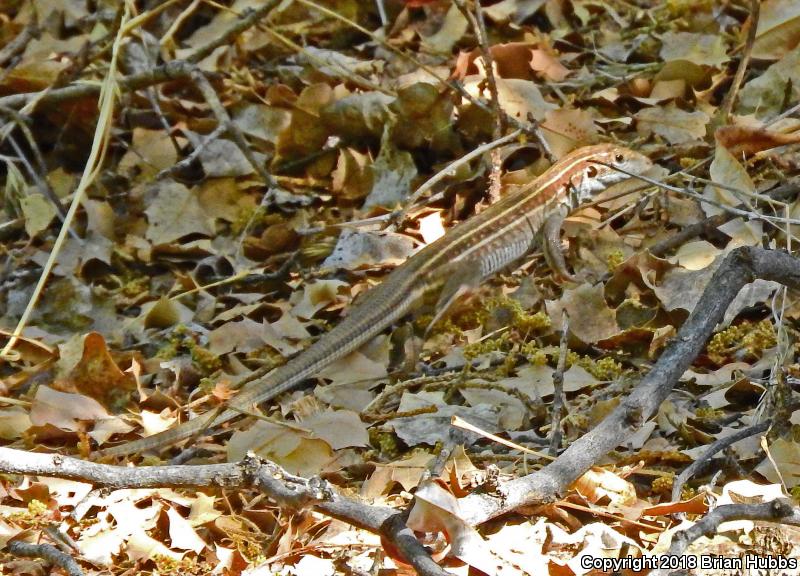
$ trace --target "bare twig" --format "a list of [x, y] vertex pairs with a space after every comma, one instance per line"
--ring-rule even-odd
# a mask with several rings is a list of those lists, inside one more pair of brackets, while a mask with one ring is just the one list
[[4, 67], [11, 59], [22, 52], [30, 41], [39, 36], [39, 30], [36, 22], [32, 21], [10, 42], [4, 46], [0, 52], [0, 67]]
[[472, 27], [478, 40], [479, 47], [483, 61], [485, 69], [486, 78], [490, 94], [490, 104], [495, 120], [495, 125], [493, 131], [493, 138], [498, 139], [504, 130], [504, 119], [500, 111], [497, 85], [494, 72], [493, 58], [492, 56], [480, 2], [480, 0], [474, 0], [475, 10], [475, 15], [471, 12], [465, 0], [453, 0], [456, 6]]
[[[500, 107], [497, 84], [495, 76], [494, 64], [482, 10], [480, 0], [473, 0], [475, 8], [475, 15], [470, 11], [465, 0], [454, 0], [456, 5], [474, 29], [479, 45], [490, 95], [490, 103], [494, 119], [493, 138], [498, 140], [505, 130], [505, 117]], [[490, 155], [490, 166], [488, 196], [491, 202], [495, 202], [500, 198], [501, 184], [500, 175], [502, 160], [498, 150], [494, 148]]]
[[8, 552], [15, 556], [33, 558], [40, 558], [51, 564], [61, 568], [70, 576], [83, 576], [83, 572], [77, 562], [71, 557], [54, 546], [46, 543], [34, 544], [18, 540], [11, 540], [6, 547]]
[[548, 453], [552, 456], [556, 456], [560, 448], [562, 439], [561, 420], [562, 412], [566, 403], [563, 390], [564, 373], [566, 369], [566, 363], [568, 352], [568, 344], [569, 318], [565, 310], [562, 314], [562, 332], [560, 342], [560, 346], [559, 357], [556, 369], [553, 374], [554, 394], [551, 417], [551, 436], [549, 449]]
[[[725, 212], [710, 217], [682, 229], [675, 234], [649, 247], [649, 251], [656, 256], [662, 256], [671, 250], [680, 246], [687, 241], [700, 235], [709, 233], [731, 220], [739, 214]], [[796, 196], [800, 190], [800, 181], [792, 180], [766, 193], [773, 201], [787, 201]]]
[[[417, 188], [411, 195], [407, 202], [405, 207], [391, 218], [401, 226], [407, 216], [408, 211], [412, 209], [416, 201], [436, 185], [441, 180], [455, 173], [456, 169], [460, 166], [465, 164], [486, 152], [512, 141], [521, 135], [521, 130], [517, 130], [505, 136], [482, 145], [453, 161]], [[432, 202], [439, 198], [437, 194], [427, 201]]]
[[[715, 534], [722, 523], [735, 520], [758, 520], [796, 526], [800, 525], [800, 512], [789, 499], [778, 499], [767, 502], [754, 504], [733, 504], [720, 506], [711, 511], [701, 520], [687, 529], [674, 534], [667, 555], [672, 556], [682, 556], [694, 541], [705, 535], [709, 536]], [[666, 576], [668, 570], [656, 570], [649, 572], [653, 576]]]
[[756, 37], [760, 11], [760, 0], [751, 0], [750, 21], [750, 26], [744, 49], [735, 75], [730, 89], [726, 95], [724, 101], [721, 106], [717, 124], [721, 126], [726, 124], [733, 108], [750, 59], [752, 50]]
[[226, 133], [227, 127], [223, 124], [218, 124], [212, 132], [204, 136], [201, 140], [186, 157], [177, 162], [168, 168], [164, 169], [157, 174], [155, 178], [157, 180], [171, 176], [189, 168], [193, 162], [195, 162], [206, 148], [221, 136]]
[[32, 132], [26, 122], [26, 118], [16, 110], [0, 107], [0, 113], [9, 116], [13, 122], [23, 134], [33, 154], [38, 170], [38, 172], [28, 163], [23, 152], [20, 147], [13, 138], [9, 130], [8, 135], [9, 141], [17, 154], [23, 162], [30, 175], [35, 181], [45, 195], [53, 204], [56, 208], [58, 213], [63, 221], [66, 216], [66, 210], [65, 208], [46, 179], [47, 169], [44, 159]]
[[264, 183], [270, 189], [277, 188], [277, 184], [273, 178], [256, 158], [251, 148], [246, 141], [241, 130], [231, 118], [219, 99], [218, 95], [205, 76], [197, 67], [190, 72], [190, 77], [198, 88], [211, 109], [219, 125], [224, 127], [227, 133]]
[[40, 454], [0, 447], [0, 472], [49, 476], [86, 481], [109, 489], [173, 487], [202, 487], [241, 488], [252, 487], [260, 490], [280, 505], [292, 509], [310, 507], [333, 518], [340, 519], [360, 528], [382, 535], [392, 541], [418, 573], [434, 576], [447, 575], [431, 558], [410, 530], [406, 527], [402, 515], [389, 508], [368, 505], [358, 500], [344, 497], [320, 478], [308, 479], [290, 474], [274, 463], [251, 456], [238, 463], [191, 466], [156, 466], [136, 468], [100, 464], [52, 454]]
[[699, 457], [689, 466], [685, 469], [674, 479], [671, 498], [674, 502], [680, 499], [682, 488], [688, 479], [702, 471], [709, 464], [712, 457], [717, 453], [725, 449], [735, 443], [743, 439], [765, 432], [771, 424], [770, 420], [737, 431], [733, 434], [717, 440], [707, 447]]
[[280, 0], [266, 0], [262, 5], [255, 9], [248, 8], [241, 13], [239, 20], [221, 34], [218, 37], [197, 49], [186, 58], [188, 62], [196, 64], [211, 54], [213, 51], [222, 46], [230, 45], [235, 38], [243, 32], [256, 25], [271, 13], [274, 8], [278, 6]]
[[[91, 183], [98, 175], [103, 163], [108, 145], [115, 102], [116, 91], [115, 74], [119, 56], [119, 50], [122, 40], [122, 28], [116, 34], [108, 71], [103, 81], [100, 96], [98, 121], [95, 130], [91, 150], [68, 211], [34, 289], [12, 335], [0, 351], [0, 358], [9, 361], [16, 361], [20, 356], [13, 349], [23, 332], [43, 291], [59, 253], [65, 241], [67, 233], [85, 192]], [[129, 6], [125, 4], [123, 23], [129, 15]]]

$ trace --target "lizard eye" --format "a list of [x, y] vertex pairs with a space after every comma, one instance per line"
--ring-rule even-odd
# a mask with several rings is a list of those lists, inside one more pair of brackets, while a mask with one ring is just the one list
[[624, 158], [623, 154], [619, 153], [617, 153], [614, 158], [616, 163], [622, 163], [624, 160]]
[[597, 175], [598, 171], [596, 167], [592, 165], [590, 165], [587, 169], [586, 173], [589, 178], [593, 178]]

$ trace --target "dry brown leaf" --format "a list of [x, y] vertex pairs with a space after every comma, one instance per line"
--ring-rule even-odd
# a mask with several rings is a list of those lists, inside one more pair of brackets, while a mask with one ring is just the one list
[[597, 503], [606, 499], [616, 505], [629, 505], [637, 501], [636, 491], [633, 485], [616, 474], [604, 469], [595, 467], [586, 472], [571, 485], [576, 490], [591, 503]]
[[409, 457], [384, 464], [380, 463], [376, 464], [375, 470], [365, 484], [362, 494], [367, 498], [375, 498], [386, 493], [392, 488], [394, 482], [399, 483], [405, 491], [410, 491], [416, 488], [423, 474], [427, 471], [431, 461], [435, 456], [421, 452], [415, 452]]
[[98, 401], [105, 406], [110, 408], [116, 405], [137, 387], [133, 375], [122, 371], [111, 356], [104, 338], [99, 333], [91, 332], [84, 337], [83, 344], [83, 350], [82, 357], [70, 372], [65, 379], [55, 382], [54, 387], [58, 390], [86, 395]]
[[[753, 58], [772, 60], [777, 60], [796, 47], [800, 41], [800, 5], [794, 0], [764, 0], [760, 7], [756, 38], [753, 44], [751, 54]], [[753, 20], [748, 20], [750, 26]]]
[[460, 512], [457, 499], [437, 481], [428, 481], [418, 488], [406, 523], [409, 528], [421, 532], [441, 532], [451, 546], [449, 554], [488, 574], [496, 573], [498, 560], [491, 552], [477, 531], [460, 518]]
[[656, 134], [664, 138], [671, 144], [684, 144], [700, 140], [705, 136], [706, 126], [710, 120], [710, 116], [704, 112], [700, 111], [687, 112], [676, 107], [673, 102], [664, 107], [656, 107], [646, 108], [636, 113], [637, 131], [644, 135]]
[[196, 194], [182, 184], [169, 180], [163, 180], [150, 186], [149, 190], [154, 196], [153, 200], [145, 211], [148, 217], [149, 225], [145, 236], [154, 244], [167, 244], [191, 234], [212, 235], [214, 230], [210, 223], [211, 220], [202, 207]]
[[660, 55], [664, 62], [680, 60], [684, 60], [700, 66], [706, 66], [719, 67], [729, 60], [725, 47], [724, 38], [718, 34], [701, 34], [690, 32], [667, 32], [661, 36], [662, 44]]
[[47, 386], [39, 386], [31, 406], [30, 415], [31, 422], [34, 426], [43, 427], [47, 425], [51, 425], [59, 429], [73, 432], [83, 430], [86, 422], [113, 418], [96, 400], [80, 394], [60, 392]]
[[346, 410], [329, 410], [314, 414], [302, 419], [301, 425], [309, 429], [318, 437], [324, 440], [335, 450], [350, 447], [361, 447], [368, 446], [369, 438], [366, 425], [361, 422], [357, 412]]
[[334, 457], [334, 451], [326, 441], [315, 437], [311, 432], [300, 427], [259, 420], [247, 430], [237, 430], [227, 444], [227, 457], [229, 462], [236, 462], [245, 457], [248, 451], [253, 451], [258, 455], [268, 459], [285, 468], [292, 473], [307, 476], [319, 474]]
[[715, 138], [717, 143], [725, 147], [734, 157], [749, 156], [761, 151], [777, 147], [800, 142], [800, 133], [792, 133], [788, 134], [772, 131], [767, 129], [741, 125], [739, 126], [726, 126], [718, 128], [715, 132]]
[[566, 290], [560, 301], [547, 303], [548, 315], [555, 320], [562, 309], [566, 310], [570, 320], [570, 330], [577, 338], [586, 343], [592, 343], [609, 338], [620, 332], [614, 312], [606, 303], [602, 284], [592, 285], [584, 283], [574, 289]]
[[777, 62], [773, 64], [763, 73], [749, 81], [740, 90], [736, 113], [742, 116], [754, 113], [757, 119], [770, 119], [784, 110], [787, 91], [790, 86], [800, 86], [800, 45], [796, 47], [787, 53]]

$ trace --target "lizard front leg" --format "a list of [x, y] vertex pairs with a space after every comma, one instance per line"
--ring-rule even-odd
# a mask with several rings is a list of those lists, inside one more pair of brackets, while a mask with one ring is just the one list
[[567, 210], [565, 206], [562, 210], [557, 210], [547, 217], [542, 225], [541, 236], [541, 245], [544, 257], [548, 265], [557, 277], [563, 280], [574, 282], [581, 281], [574, 275], [568, 269], [562, 248], [561, 243], [560, 235], [563, 222], [567, 215]]

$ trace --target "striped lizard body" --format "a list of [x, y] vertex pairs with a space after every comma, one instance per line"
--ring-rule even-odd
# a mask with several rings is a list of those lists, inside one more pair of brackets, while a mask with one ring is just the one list
[[522, 256], [531, 248], [546, 219], [556, 213], [573, 210], [609, 185], [629, 177], [615, 168], [638, 175], [651, 167], [651, 160], [636, 152], [613, 144], [602, 144], [582, 148], [570, 153], [524, 188], [507, 196], [472, 218], [457, 225], [439, 239], [422, 249], [390, 273], [382, 283], [369, 290], [337, 325], [304, 351], [262, 378], [250, 382], [230, 401], [226, 410], [198, 417], [162, 433], [99, 451], [100, 456], [117, 456], [152, 450], [183, 440], [230, 421], [255, 405], [272, 399], [295, 388], [333, 362], [353, 352], [407, 314], [424, 293], [447, 284], [447, 279], [459, 278], [459, 270], [467, 270], [474, 281], [483, 280]]

